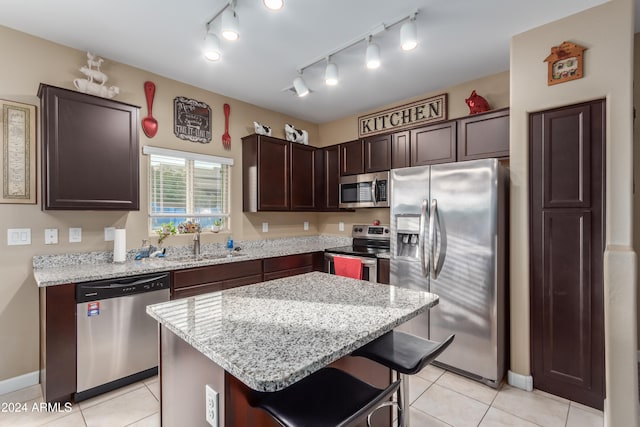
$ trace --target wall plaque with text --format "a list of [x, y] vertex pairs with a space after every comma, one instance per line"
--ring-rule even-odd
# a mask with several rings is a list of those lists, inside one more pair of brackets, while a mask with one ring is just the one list
[[447, 94], [442, 94], [433, 97], [363, 116], [358, 118], [358, 133], [359, 137], [363, 137], [414, 127], [418, 125], [432, 122], [443, 121], [447, 119]]
[[174, 134], [179, 138], [195, 142], [208, 143], [211, 141], [211, 109], [206, 103], [183, 97], [176, 97], [174, 100]]

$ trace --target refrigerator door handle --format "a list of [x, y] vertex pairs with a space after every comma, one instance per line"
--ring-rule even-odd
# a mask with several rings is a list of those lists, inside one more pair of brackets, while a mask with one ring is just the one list
[[[431, 203], [431, 214], [429, 222], [429, 245], [428, 250], [430, 255], [431, 271], [431, 279], [437, 279], [442, 270], [446, 254], [447, 246], [447, 240], [445, 231], [441, 224], [437, 206], [437, 199], [433, 199]], [[437, 258], [435, 258], [436, 248], [439, 245]], [[436, 223], [438, 228], [438, 234], [435, 229]]]
[[419, 226], [418, 250], [420, 255], [420, 262], [423, 276], [427, 277], [429, 273], [429, 258], [425, 254], [425, 231], [427, 219], [428, 207], [428, 202], [425, 198], [422, 203], [420, 219]]
[[377, 178], [374, 178], [372, 183], [371, 192], [372, 200], [374, 204], [377, 204], [376, 192], [377, 186]]

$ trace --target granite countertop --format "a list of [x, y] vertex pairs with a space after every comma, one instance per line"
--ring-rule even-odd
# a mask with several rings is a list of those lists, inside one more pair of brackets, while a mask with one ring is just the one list
[[133, 260], [136, 250], [129, 251], [126, 263], [112, 263], [112, 252], [97, 252], [59, 255], [37, 256], [33, 259], [34, 277], [39, 287], [123, 277], [165, 271], [169, 271], [211, 265], [322, 251], [327, 248], [342, 246], [351, 242], [351, 238], [326, 236], [311, 236], [265, 240], [237, 242], [237, 246], [243, 250], [233, 252], [233, 257], [227, 257], [223, 243], [202, 245], [200, 258], [196, 259], [191, 255], [191, 246], [176, 247], [168, 248], [166, 258], [144, 258], [138, 261]]
[[259, 391], [276, 391], [284, 388], [340, 358], [437, 304], [439, 298], [434, 294], [363, 281], [317, 272], [304, 274], [149, 306], [146, 312], [164, 326], [249, 387]]

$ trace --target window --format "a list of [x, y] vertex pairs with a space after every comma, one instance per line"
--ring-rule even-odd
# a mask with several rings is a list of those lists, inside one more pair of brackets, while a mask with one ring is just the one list
[[179, 224], [199, 223], [203, 230], [210, 229], [215, 224], [221, 224], [223, 228], [229, 229], [229, 218], [230, 168], [233, 164], [233, 159], [145, 146], [142, 151], [149, 156], [149, 223], [151, 232], [157, 230], [164, 224], [171, 222], [181, 232]]

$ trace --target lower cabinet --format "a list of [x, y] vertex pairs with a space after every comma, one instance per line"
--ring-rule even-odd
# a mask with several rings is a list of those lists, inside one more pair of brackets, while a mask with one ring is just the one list
[[269, 258], [263, 259], [263, 275], [265, 281], [284, 277], [288, 277], [293, 275], [302, 274], [314, 271], [314, 253], [307, 253], [305, 254], [293, 255]]
[[171, 298], [176, 299], [211, 292], [219, 291], [236, 287], [262, 282], [262, 260], [251, 260], [225, 264], [221, 264], [174, 271], [172, 273], [172, 291]]
[[378, 275], [377, 282], [383, 284], [390, 284], [390, 259], [378, 258]]

